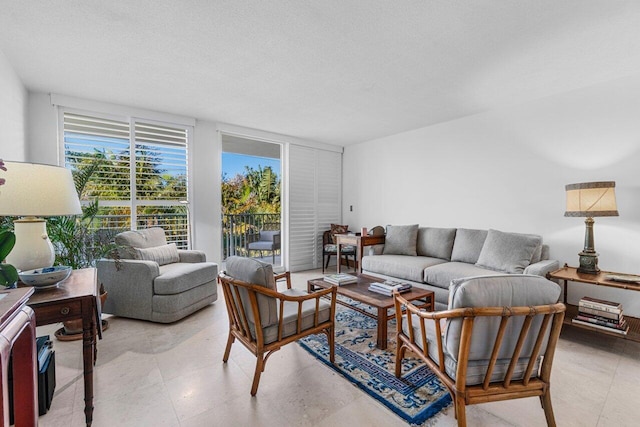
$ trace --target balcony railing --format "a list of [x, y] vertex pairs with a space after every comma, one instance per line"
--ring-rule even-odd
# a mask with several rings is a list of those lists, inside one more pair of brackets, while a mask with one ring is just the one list
[[[246, 256], [253, 256], [258, 254], [248, 252], [246, 248], [250, 236], [256, 234], [261, 230], [281, 230], [280, 214], [262, 213], [264, 214], [248, 214], [222, 215], [223, 260], [233, 255]], [[160, 214], [138, 215], [137, 220], [137, 228], [141, 229], [157, 226], [164, 228], [168, 242], [175, 242], [178, 247], [185, 250], [188, 246], [188, 225], [186, 212], [185, 214]], [[113, 236], [119, 232], [131, 229], [129, 215], [96, 215], [91, 228], [102, 235]]]
[[281, 230], [280, 218], [280, 214], [262, 213], [253, 214], [248, 212], [247, 214], [224, 214], [222, 218], [223, 248], [223, 260], [233, 255], [246, 256], [252, 256], [246, 248], [250, 236], [256, 234], [261, 230]]
[[[170, 214], [159, 214], [137, 215], [137, 228], [141, 229], [153, 227], [162, 227], [165, 231], [167, 241], [175, 243], [179, 249], [187, 249], [189, 239], [187, 214], [175, 213]], [[91, 229], [104, 235], [114, 236], [119, 232], [131, 229], [129, 215], [96, 215], [91, 225]]]

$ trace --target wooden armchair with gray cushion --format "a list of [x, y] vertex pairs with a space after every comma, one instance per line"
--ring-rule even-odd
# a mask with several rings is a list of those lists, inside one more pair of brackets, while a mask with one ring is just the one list
[[[422, 312], [400, 295], [395, 295], [395, 308], [397, 315], [397, 333], [396, 376], [401, 377], [402, 361], [406, 350], [410, 350], [423, 360], [447, 387], [454, 401], [458, 426], [466, 426], [465, 405], [536, 396], [540, 397], [548, 426], [555, 426], [550, 394], [550, 377], [554, 354], [565, 312], [565, 306], [558, 302], [561, 291], [559, 285], [542, 277], [517, 274], [515, 275], [483, 276], [454, 280], [451, 284], [448, 310], [439, 312]], [[407, 314], [402, 314], [402, 306], [407, 307]]]
[[[226, 302], [230, 327], [226, 349], [223, 358], [223, 363], [228, 361], [232, 344], [237, 339], [257, 357], [257, 361], [250, 395], [255, 395], [268, 357], [283, 346], [311, 334], [325, 333], [329, 344], [330, 360], [334, 362], [334, 327], [336, 292], [335, 287], [309, 294], [305, 291], [291, 288], [289, 272], [277, 276], [273, 274], [272, 266], [254, 259], [233, 256], [226, 259], [226, 272], [220, 273], [219, 278]], [[278, 279], [286, 279], [287, 288], [281, 292], [275, 287]], [[323, 298], [330, 295], [329, 301]]]
[[165, 233], [162, 228], [155, 227], [141, 230], [124, 232], [117, 235], [114, 240], [118, 246], [119, 260], [101, 259], [96, 264], [99, 283], [103, 284], [109, 295], [103, 308], [103, 312], [125, 317], [164, 323], [177, 321], [215, 301], [217, 297], [217, 286], [216, 282], [218, 270], [217, 264], [207, 261], [204, 253], [196, 250], [178, 250], [174, 242], [167, 244]]

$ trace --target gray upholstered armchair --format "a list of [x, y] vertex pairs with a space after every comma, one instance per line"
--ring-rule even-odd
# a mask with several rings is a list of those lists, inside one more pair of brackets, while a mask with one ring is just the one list
[[215, 301], [217, 297], [217, 264], [206, 261], [204, 252], [194, 250], [178, 250], [174, 243], [167, 244], [163, 228], [155, 227], [136, 231], [129, 231], [118, 234], [115, 238], [119, 254], [120, 260], [102, 259], [97, 262], [98, 281], [103, 285], [109, 296], [103, 308], [103, 312], [125, 317], [164, 323], [177, 321]]

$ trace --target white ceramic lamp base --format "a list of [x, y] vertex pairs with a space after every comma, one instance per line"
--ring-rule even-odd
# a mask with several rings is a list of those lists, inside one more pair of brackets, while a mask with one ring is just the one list
[[16, 268], [23, 271], [52, 266], [55, 260], [55, 253], [51, 242], [47, 234], [46, 226], [46, 222], [43, 218], [28, 217], [14, 221], [14, 232], [16, 236], [16, 242], [14, 247], [7, 257], [6, 262], [11, 264]]

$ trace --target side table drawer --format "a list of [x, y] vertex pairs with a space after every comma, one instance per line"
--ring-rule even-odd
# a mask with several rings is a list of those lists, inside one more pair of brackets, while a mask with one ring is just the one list
[[82, 318], [82, 305], [80, 301], [75, 301], [60, 305], [55, 305], [49, 306], [45, 305], [37, 308], [36, 321], [37, 325], [42, 325], [66, 321], [69, 320], [78, 319]]

